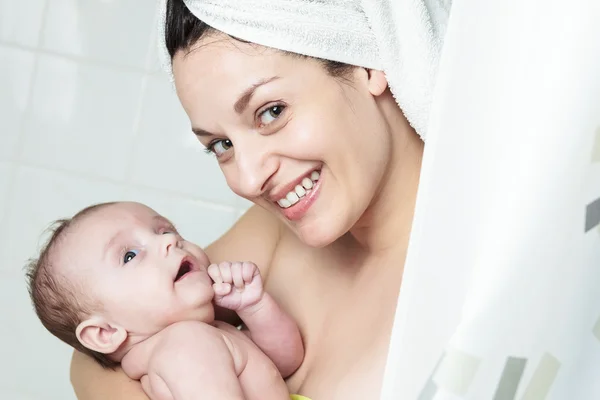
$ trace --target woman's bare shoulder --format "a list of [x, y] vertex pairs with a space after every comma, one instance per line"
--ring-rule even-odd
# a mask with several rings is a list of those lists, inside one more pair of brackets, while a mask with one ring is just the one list
[[268, 211], [258, 206], [253, 206], [221, 237], [205, 249], [212, 263], [224, 261], [251, 261], [258, 266], [264, 279], [267, 279], [269, 269], [283, 232], [286, 228], [278, 218]]
[[70, 379], [76, 395], [79, 400], [103, 400], [108, 399], [121, 400], [149, 400], [139, 382], [130, 379], [121, 369], [113, 370], [104, 369], [91, 358], [75, 350], [71, 362]]

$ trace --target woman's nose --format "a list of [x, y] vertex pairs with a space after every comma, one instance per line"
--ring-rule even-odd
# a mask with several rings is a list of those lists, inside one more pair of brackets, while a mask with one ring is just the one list
[[264, 148], [257, 147], [238, 147], [235, 154], [238, 173], [238, 194], [242, 196], [250, 199], [258, 197], [264, 193], [268, 188], [268, 184], [271, 178], [279, 168], [279, 162], [277, 157]]

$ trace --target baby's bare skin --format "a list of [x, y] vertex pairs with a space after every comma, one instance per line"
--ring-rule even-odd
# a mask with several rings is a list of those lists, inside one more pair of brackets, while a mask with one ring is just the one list
[[200, 394], [204, 399], [260, 400], [278, 400], [289, 399], [287, 388], [278, 370], [271, 360], [244, 334], [231, 325], [221, 322], [210, 324], [192, 321], [187, 321], [174, 324], [133, 348], [122, 361], [122, 368], [129, 377], [141, 381], [144, 390], [150, 399], [163, 400], [196, 399]]
[[[87, 287], [86, 302], [102, 305], [92, 309], [78, 325], [76, 335], [81, 344], [92, 351], [106, 355], [112, 361], [120, 362], [124, 372], [132, 379], [140, 380], [145, 393], [153, 400], [181, 400], [202, 398], [220, 400], [285, 399], [289, 397], [283, 378], [291, 375], [300, 365], [304, 356], [303, 344], [297, 325], [264, 289], [260, 272], [255, 264], [248, 262], [223, 262], [211, 265], [203, 250], [182, 238], [169, 221], [151, 209], [139, 203], [116, 203], [102, 207], [79, 220], [57, 249], [56, 262], [58, 272], [71, 282]], [[241, 332], [231, 325], [215, 322], [215, 306], [237, 313], [248, 329]]]
[[[256, 345], [248, 336], [229, 324], [217, 321], [209, 324], [197, 321], [183, 321], [171, 325], [144, 341], [133, 346], [121, 361], [122, 368], [129, 377], [141, 381], [143, 389], [151, 399], [163, 400], [195, 399], [200, 393], [203, 399], [252, 400], [278, 400], [289, 399], [287, 388], [277, 367]], [[215, 282], [215, 303], [224, 308], [235, 310], [252, 329], [253, 335], [271, 346], [271, 354], [286, 374], [292, 373], [296, 366], [289, 364], [289, 355], [297, 352], [296, 343], [289, 339], [290, 349], [270, 342], [275, 338], [285, 337], [289, 331], [291, 319], [281, 311], [272, 298], [263, 291], [262, 282], [258, 268], [252, 263], [224, 263], [209, 266], [208, 273]]]

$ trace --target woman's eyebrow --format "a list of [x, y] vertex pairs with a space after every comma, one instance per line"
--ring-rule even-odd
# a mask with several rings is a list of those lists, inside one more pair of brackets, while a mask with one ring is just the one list
[[280, 78], [279, 76], [273, 76], [273, 77], [262, 79], [245, 90], [240, 96], [234, 105], [234, 109], [236, 113], [240, 114], [244, 112], [256, 90], [260, 87]]
[[212, 136], [216, 136], [212, 133], [207, 131], [200, 128], [192, 127], [192, 131], [196, 136], [201, 137]]
[[[262, 86], [281, 78], [278, 76], [273, 76], [271, 77], [262, 79], [251, 86], [244, 91], [237, 100], [234, 105], [234, 109], [236, 113], [240, 114], [244, 112], [251, 100], [257, 89]], [[218, 136], [203, 129], [196, 127], [192, 127], [192, 131], [197, 137]]]

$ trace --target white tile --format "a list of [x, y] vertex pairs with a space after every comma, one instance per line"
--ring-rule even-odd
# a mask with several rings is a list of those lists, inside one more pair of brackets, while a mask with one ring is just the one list
[[4, 223], [5, 228], [0, 233], [0, 254], [4, 254], [4, 259], [0, 267], [0, 271], [16, 272], [22, 269], [28, 259], [34, 257], [46, 238], [44, 232], [52, 222], [58, 219], [72, 216], [78, 211], [92, 204], [100, 202], [119, 200], [123, 198], [124, 186], [88, 180], [56, 172], [33, 168], [21, 167], [16, 171], [14, 189], [10, 196], [10, 213]]
[[146, 0], [123, 0], [117, 1], [95, 0], [52, 0], [52, 6], [48, 7], [41, 46], [45, 49], [117, 64], [145, 68], [151, 34], [154, 29], [155, 2]]
[[[0, 383], [0, 397], [1, 399], [22, 400], [40, 400], [39, 395], [34, 395], [24, 390], [19, 389], [11, 390], [10, 388], [6, 388], [2, 383]], [[72, 399], [74, 397], [67, 397], [68, 399]], [[2, 381], [0, 377], [0, 382]]]
[[11, 163], [5, 162], [0, 161], [0, 224], [2, 219], [5, 214], [7, 206], [8, 198], [8, 191], [12, 170], [13, 172], [13, 166]]
[[[5, 219], [8, 215], [9, 189], [10, 188], [11, 176], [14, 170], [14, 166], [10, 163], [0, 161], [0, 226], [5, 226]], [[5, 258], [6, 251], [1, 244], [0, 247], [0, 262]], [[2, 234], [0, 232], [0, 239]], [[1, 395], [0, 398], [4, 398]]]
[[[17, 144], [23, 118], [26, 111], [32, 76], [35, 56], [32, 52], [15, 49], [0, 45], [0, 92], [0, 124], [1, 128], [0, 139], [0, 160], [14, 159]], [[3, 18], [0, 9], [0, 20]], [[2, 6], [7, 2], [0, 2]]]
[[0, 336], [5, 343], [0, 351], [3, 362], [0, 368], [0, 395], [2, 399], [17, 399], [21, 400], [38, 399], [42, 400], [75, 399], [69, 380], [69, 368], [72, 349], [44, 329], [33, 310], [27, 291], [23, 273], [0, 273]]
[[33, 47], [37, 46], [44, 9], [46, 0], [28, 0], [24, 1], [8, 0], [0, 0], [0, 41]]
[[[158, 29], [153, 29], [150, 38], [150, 44], [146, 62], [146, 70], [152, 73], [161, 73], [166, 74], [161, 64], [162, 60], [160, 60], [159, 55]], [[157, 13], [154, 18], [154, 23], [156, 27], [160, 17], [158, 14], [158, 8]]]
[[142, 73], [121, 71], [75, 62], [54, 56], [40, 56], [32, 94], [31, 111], [24, 124], [24, 151], [22, 158], [27, 161], [39, 165], [70, 170], [115, 179], [122, 179], [131, 151], [134, 138], [134, 125], [141, 95]]
[[204, 247], [216, 240], [231, 227], [237, 216], [235, 210], [217, 206], [212, 206], [208, 204], [202, 204], [192, 200], [180, 197], [171, 196], [157, 191], [148, 190], [130, 189], [125, 196], [128, 200], [140, 202], [150, 207], [173, 222], [179, 231], [185, 239]]
[[223, 204], [233, 205], [237, 196], [229, 189], [216, 160], [212, 155], [205, 154], [204, 148], [191, 132], [190, 123], [166, 75], [150, 77], [147, 84], [140, 122], [139, 138], [134, 149], [132, 172], [132, 180], [154, 188], [164, 189]]

